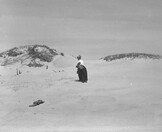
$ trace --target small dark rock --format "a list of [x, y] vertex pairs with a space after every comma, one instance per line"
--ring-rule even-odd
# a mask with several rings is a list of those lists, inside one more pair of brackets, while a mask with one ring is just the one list
[[32, 105], [29, 105], [29, 107], [33, 107], [41, 104], [45, 102], [41, 100], [36, 100], [38, 101], [34, 101]]

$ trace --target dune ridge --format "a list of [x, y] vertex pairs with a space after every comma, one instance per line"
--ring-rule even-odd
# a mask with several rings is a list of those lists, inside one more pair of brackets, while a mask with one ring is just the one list
[[26, 65], [30, 67], [40, 67], [44, 65], [44, 62], [51, 62], [55, 56], [59, 54], [63, 55], [65, 54], [57, 52], [55, 49], [52, 49], [45, 45], [24, 45], [26, 46], [15, 47], [4, 52], [0, 53], [0, 65], [3, 66], [4, 66], [20, 62], [22, 64]]
[[106, 56], [106, 57], [100, 59], [102, 59], [107, 61], [111, 61], [123, 59], [127, 59], [131, 60], [138, 59], [154, 59], [152, 60], [157, 59], [162, 59], [162, 56], [153, 54], [139, 53], [121, 53], [123, 54], [118, 54]]

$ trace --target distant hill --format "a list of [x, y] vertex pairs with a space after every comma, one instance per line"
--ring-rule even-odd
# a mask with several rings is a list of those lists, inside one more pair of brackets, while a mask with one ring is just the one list
[[[59, 54], [55, 49], [52, 49], [45, 45], [25, 45], [27, 46], [15, 47], [13, 48], [4, 52], [0, 53], [0, 64], [1, 66], [5, 66], [11, 64], [13, 64], [19, 62], [22, 64], [26, 65], [30, 67], [39, 67], [43, 66], [47, 61], [47, 63], [52, 61], [55, 56]], [[63, 55], [63, 53], [60, 54]]]
[[112, 61], [122, 59], [132, 59], [130, 60], [135, 59], [161, 59], [162, 57], [162, 56], [158, 55], [151, 54], [139, 53], [124, 53], [122, 54], [110, 55], [103, 58], [100, 58], [107, 61]]

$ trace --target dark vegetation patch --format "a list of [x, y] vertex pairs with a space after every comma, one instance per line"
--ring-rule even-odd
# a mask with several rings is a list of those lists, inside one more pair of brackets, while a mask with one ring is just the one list
[[51, 62], [53, 60], [54, 56], [58, 55], [58, 52], [54, 49], [52, 49], [45, 45], [25, 45], [27, 46], [15, 47], [13, 48], [4, 52], [0, 53], [0, 57], [4, 58], [3, 62], [1, 62], [1, 65], [8, 65], [10, 62], [10, 64], [15, 63], [20, 61], [22, 62], [28, 59], [32, 60], [28, 63], [28, 66], [33, 67], [39, 67], [43, 65], [41, 64], [39, 64], [34, 60], [39, 59], [41, 63], [42, 62]]
[[39, 63], [38, 63], [34, 61], [30, 62], [27, 66], [32, 67], [42, 67], [44, 65]]
[[[36, 59], [40, 59], [42, 61], [47, 62], [51, 62], [52, 61], [54, 56], [58, 54], [57, 53], [53, 51], [53, 50], [46, 46], [42, 45], [43, 46], [37, 45], [32, 46], [34, 47], [29, 47], [28, 49], [28, 53], [30, 57], [31, 55], [31, 58]], [[45, 48], [48, 50], [44, 51], [38, 51], [35, 49], [39, 47]]]
[[60, 53], [61, 56], [64, 56], [64, 53]]
[[15, 57], [24, 53], [21, 51], [16, 47], [14, 48], [13, 48], [5, 52], [0, 53], [0, 57], [3, 57], [3, 54], [5, 54], [12, 57]]
[[121, 54], [111, 55], [104, 58], [101, 58], [107, 61], [113, 61], [114, 60], [127, 58], [128, 59], [137, 59], [135, 58], [144, 59], [161, 59], [162, 57], [162, 56], [158, 55], [149, 54], [141, 53], [125, 53]]

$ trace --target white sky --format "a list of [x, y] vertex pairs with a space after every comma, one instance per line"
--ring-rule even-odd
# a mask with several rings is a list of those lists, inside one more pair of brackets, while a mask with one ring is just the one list
[[[103, 55], [107, 55], [112, 53], [127, 52], [145, 52], [161, 54], [162, 50], [162, 23], [162, 0], [0, 0], [0, 43], [1, 47], [0, 51], [17, 46], [22, 45], [32, 40], [33, 41], [38, 43], [41, 42], [46, 42], [50, 46], [57, 48], [66, 52], [70, 52], [71, 54], [80, 52], [81, 54], [90, 55], [95, 55], [98, 51], [103, 52]], [[66, 47], [74, 47], [72, 49]]]

